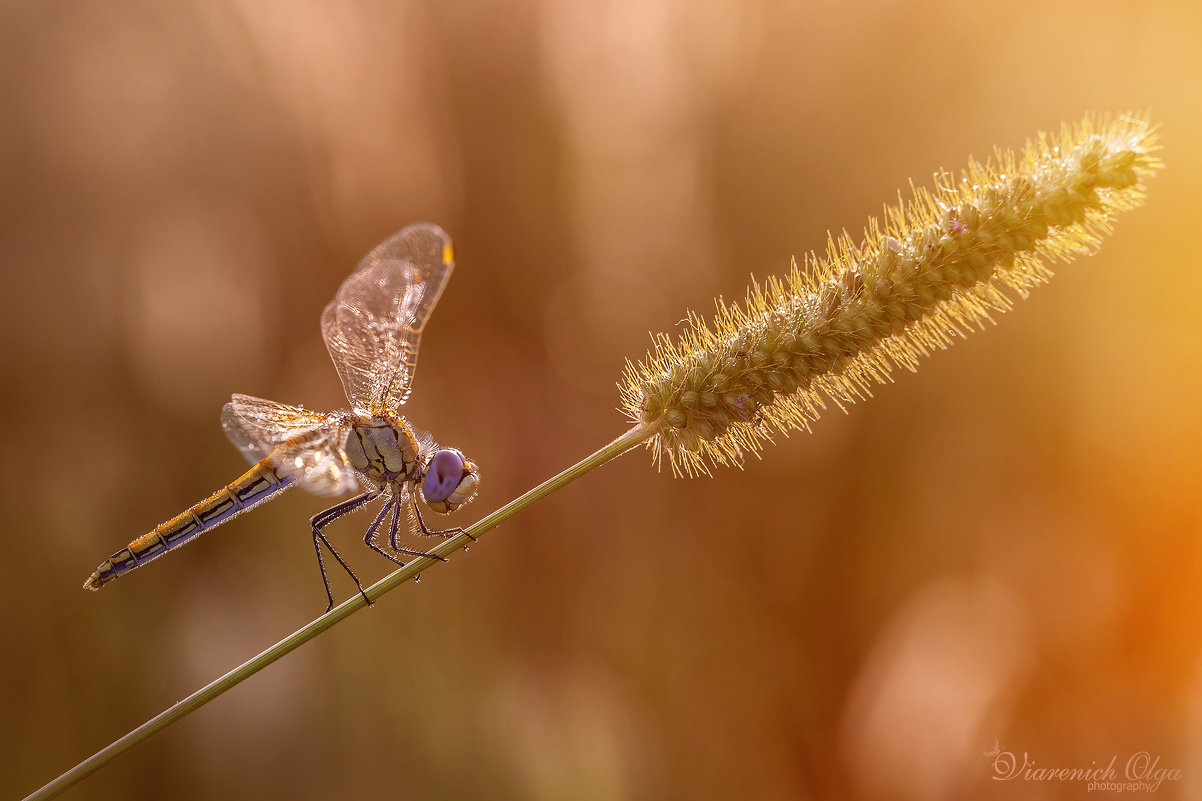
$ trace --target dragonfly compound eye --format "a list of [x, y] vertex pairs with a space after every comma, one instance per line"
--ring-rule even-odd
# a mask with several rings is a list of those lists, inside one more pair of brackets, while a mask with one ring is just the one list
[[423, 495], [428, 503], [437, 503], [446, 501], [455, 491], [465, 476], [465, 464], [463, 455], [454, 449], [441, 449], [434, 454], [427, 467], [422, 488]]

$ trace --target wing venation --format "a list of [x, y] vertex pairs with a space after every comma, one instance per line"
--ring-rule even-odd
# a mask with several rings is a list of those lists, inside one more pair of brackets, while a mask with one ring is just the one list
[[454, 268], [451, 240], [438, 225], [421, 223], [409, 226], [371, 251], [348, 277], [322, 315], [322, 334], [354, 410], [369, 415], [394, 413], [409, 397], [423, 329]]
[[343, 449], [351, 424], [344, 413], [325, 414], [246, 395], [235, 394], [222, 410], [222, 428], [230, 440], [250, 463], [266, 458], [281, 477], [295, 477], [297, 485], [314, 494], [332, 496], [347, 494], [358, 487], [357, 473], [347, 460]]

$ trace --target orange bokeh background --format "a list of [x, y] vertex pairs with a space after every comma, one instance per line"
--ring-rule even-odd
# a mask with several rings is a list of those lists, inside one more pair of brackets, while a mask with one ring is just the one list
[[[0, 11], [0, 245], [5, 275], [3, 509], [2, 795], [21, 796], [309, 620], [325, 606], [306, 525], [323, 500], [292, 493], [94, 595], [79, 586], [104, 556], [234, 478], [245, 466], [216, 423], [232, 391], [328, 409], [344, 403], [317, 326], [321, 309], [363, 253], [407, 222], [433, 219], [454, 235], [459, 267], [427, 329], [408, 417], [483, 465], [482, 495], [453, 522], [469, 523], [621, 433], [615, 381], [657, 332], [787, 266], [791, 255], [822, 249], [827, 229], [857, 231], [898, 189], [1094, 111], [1149, 109], [1162, 128], [1166, 168], [1095, 256], [1057, 267], [1057, 278], [988, 329], [875, 392], [877, 397], [768, 448], [761, 461], [702, 480], [673, 479], [638, 452], [586, 477], [128, 754], [68, 794], [75, 798], [910, 799], [1083, 797], [1080, 781], [994, 780], [993, 745], [1044, 768], [1101, 765], [1145, 751], [1183, 776], [1160, 786], [1156, 798], [1202, 797], [1202, 513], [1198, 507], [1202, 281], [1192, 235], [1202, 203], [1202, 11], [1192, 2], [790, 4], [768, 0], [349, 4], [122, 1], [6, 4]], [[364, 578], [383, 576], [389, 565], [358, 545], [359, 515], [332, 533]]]

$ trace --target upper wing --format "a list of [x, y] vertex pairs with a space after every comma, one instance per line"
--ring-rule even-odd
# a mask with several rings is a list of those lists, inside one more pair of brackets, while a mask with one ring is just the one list
[[408, 399], [423, 328], [454, 268], [452, 242], [442, 228], [428, 222], [408, 226], [372, 250], [342, 284], [332, 302], [323, 310], [322, 333], [354, 411], [371, 415], [392, 413]]
[[221, 419], [225, 434], [251, 463], [267, 458], [282, 477], [295, 476], [298, 485], [317, 495], [343, 495], [358, 487], [356, 472], [346, 459], [343, 448], [349, 429], [349, 423], [336, 414], [325, 414], [236, 393], [223, 409]]

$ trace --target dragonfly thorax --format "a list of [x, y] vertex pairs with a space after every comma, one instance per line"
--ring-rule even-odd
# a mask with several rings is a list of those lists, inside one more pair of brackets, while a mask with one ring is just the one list
[[389, 418], [375, 416], [368, 419], [362, 419], [351, 428], [345, 447], [345, 452], [352, 466], [374, 484], [384, 486], [391, 483], [421, 480], [422, 474], [419, 442], [412, 429], [403, 418]]

